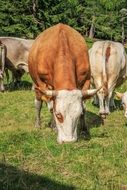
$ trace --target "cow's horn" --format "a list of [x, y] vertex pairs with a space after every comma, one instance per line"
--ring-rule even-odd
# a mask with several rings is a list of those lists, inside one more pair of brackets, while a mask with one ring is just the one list
[[57, 91], [55, 90], [47, 90], [43, 91], [44, 94], [48, 96], [54, 96], [52, 97], [57, 96]]
[[82, 92], [83, 96], [92, 96], [96, 94], [102, 87], [103, 86], [99, 87], [98, 89], [91, 89], [83, 91]]
[[122, 99], [123, 93], [117, 92], [115, 92], [116, 96], [118, 99]]

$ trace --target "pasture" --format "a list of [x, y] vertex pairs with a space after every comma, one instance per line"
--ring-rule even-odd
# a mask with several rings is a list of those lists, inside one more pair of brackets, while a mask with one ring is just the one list
[[[105, 121], [105, 125], [103, 126], [98, 115], [98, 108], [92, 105], [91, 100], [87, 101], [86, 123], [89, 127], [90, 135], [85, 138], [80, 134], [78, 142], [70, 144], [65, 144], [59, 145], [56, 141], [56, 131], [48, 127], [48, 124], [51, 116], [45, 104], [41, 112], [42, 122], [42, 129], [34, 129], [34, 118], [35, 114], [34, 103], [34, 92], [28, 89], [25, 89], [25, 82], [22, 82], [22, 88], [17, 90], [7, 91], [4, 93], [0, 93], [0, 189], [3, 190], [119, 190], [121, 186], [127, 184], [127, 120], [124, 116], [124, 112], [120, 107], [120, 102], [116, 100], [117, 107]], [[127, 81], [119, 89], [120, 92], [124, 92], [127, 88]], [[25, 75], [22, 80], [31, 82], [29, 76]]]

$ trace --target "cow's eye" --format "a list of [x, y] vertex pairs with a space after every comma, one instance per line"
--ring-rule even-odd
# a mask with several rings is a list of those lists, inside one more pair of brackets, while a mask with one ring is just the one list
[[55, 113], [56, 117], [60, 123], [63, 123], [63, 117], [61, 113], [56, 113], [56, 115]]

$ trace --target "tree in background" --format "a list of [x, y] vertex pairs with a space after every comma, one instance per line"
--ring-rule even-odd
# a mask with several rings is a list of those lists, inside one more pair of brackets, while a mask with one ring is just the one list
[[79, 31], [82, 35], [87, 36], [91, 38], [95, 38], [106, 39], [124, 42], [127, 38], [127, 16], [125, 11], [121, 11], [127, 9], [127, 0], [111, 0], [113, 1], [105, 0], [62, 0], [1, 0], [0, 7], [0, 35], [9, 36], [14, 36], [28, 38], [34, 38], [42, 31], [51, 26], [60, 22], [67, 24]]
[[125, 41], [125, 32], [126, 22], [125, 22], [127, 19], [127, 9], [124, 8], [120, 10], [121, 15], [121, 19], [120, 20], [122, 24], [121, 23], [122, 27], [121, 25], [122, 29], [122, 43], [126, 42]]

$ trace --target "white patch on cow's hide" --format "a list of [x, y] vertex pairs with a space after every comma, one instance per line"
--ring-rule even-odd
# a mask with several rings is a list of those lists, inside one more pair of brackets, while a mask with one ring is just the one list
[[[72, 91], [66, 90], [61, 90], [57, 92], [59, 93], [58, 94], [56, 98], [56, 104], [54, 112], [55, 122], [56, 120], [56, 126], [58, 130], [58, 137], [57, 139], [59, 143], [66, 142], [73, 142], [77, 140], [77, 127], [79, 119], [83, 111], [82, 96], [82, 94], [80, 90], [70, 90]], [[62, 114], [63, 118], [63, 122], [60, 122], [57, 117], [58, 114]]]

